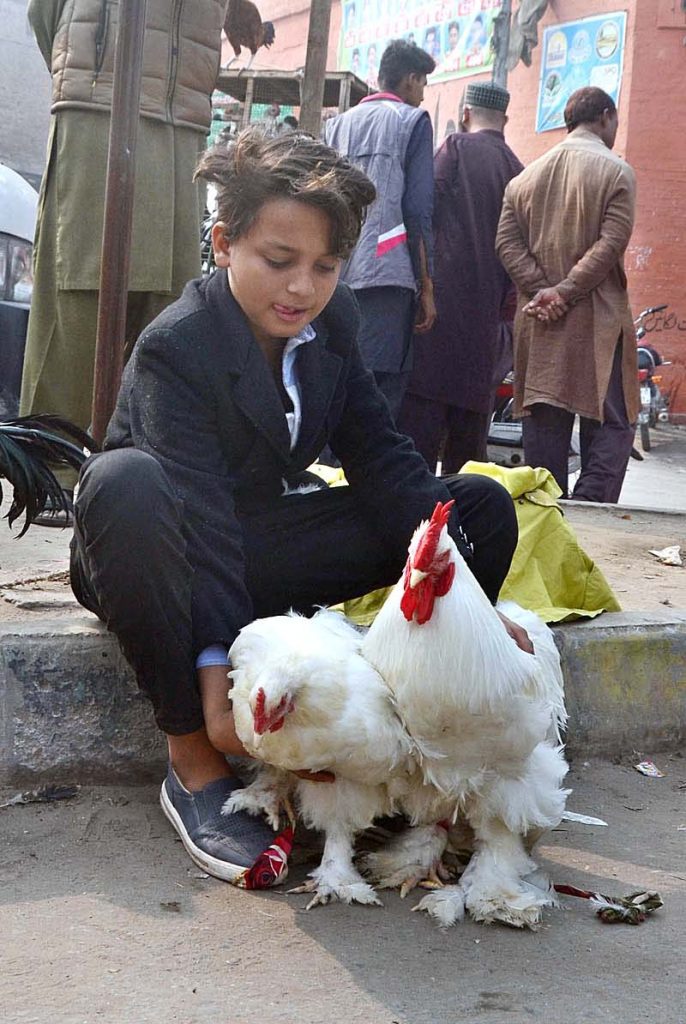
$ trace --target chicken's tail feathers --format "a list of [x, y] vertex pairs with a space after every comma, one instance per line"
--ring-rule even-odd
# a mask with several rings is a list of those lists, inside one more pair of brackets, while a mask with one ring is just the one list
[[[94, 438], [86, 431], [67, 419], [56, 414], [41, 414], [16, 418], [2, 422], [2, 427], [21, 427], [27, 430], [34, 430], [52, 435], [57, 434], [57, 441], [69, 441], [80, 449], [85, 449], [90, 453], [98, 452], [100, 447]], [[81, 461], [87, 457], [80, 451]]]
[[273, 22], [269, 21], [265, 21], [263, 24], [263, 45], [268, 48], [275, 42], [275, 28]]
[[[78, 427], [57, 416], [31, 416], [0, 422], [0, 476], [9, 482], [13, 490], [12, 501], [6, 516], [10, 526], [24, 514], [24, 525], [18, 536], [23, 536], [34, 518], [49, 504], [55, 512], [70, 510], [70, 501], [52, 470], [52, 466], [65, 466], [78, 470], [90, 452], [98, 449], [97, 443]], [[0, 501], [3, 491], [0, 486]]]

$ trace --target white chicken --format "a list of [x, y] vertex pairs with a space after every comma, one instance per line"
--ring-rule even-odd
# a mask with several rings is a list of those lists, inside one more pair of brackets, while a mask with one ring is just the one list
[[[301, 816], [308, 826], [325, 832], [323, 859], [300, 890], [315, 893], [308, 907], [336, 899], [344, 902], [379, 903], [378, 897], [353, 864], [353, 844], [356, 834], [371, 825], [375, 817], [392, 812], [393, 800], [386, 783], [394, 777], [402, 780], [417, 774], [411, 742], [393, 708], [390, 692], [379, 675], [359, 654], [362, 635], [339, 614], [324, 609], [309, 619], [293, 613], [257, 620], [243, 628], [230, 650], [233, 686], [230, 692], [237, 734], [250, 754], [264, 762], [252, 784], [234, 793], [224, 805], [225, 814], [241, 809], [256, 813], [265, 811], [276, 828], [280, 804], [294, 787]], [[306, 781], [288, 773], [300, 769], [333, 771], [336, 780], [330, 783]]]
[[[500, 920], [518, 927], [537, 925], [543, 907], [556, 903], [550, 883], [536, 874], [536, 865], [527, 852], [524, 838], [559, 824], [568, 792], [560, 787], [567, 770], [558, 734], [566, 719], [560, 661], [550, 629], [535, 616], [509, 601], [497, 608], [527, 630], [535, 646], [535, 655], [524, 652], [513, 641], [447, 532], [451, 503], [437, 505], [431, 521], [422, 523], [413, 536], [404, 573], [363, 640], [362, 655], [377, 669], [393, 693], [398, 711], [419, 752], [423, 778], [442, 800], [428, 801], [421, 796], [434, 818], [464, 816], [474, 832], [474, 854], [459, 883], [427, 895], [419, 905], [445, 925], [456, 922], [466, 909], [476, 921]], [[393, 851], [366, 859], [372, 872], [396, 881], [404, 875], [403, 859], [408, 860], [407, 878], [416, 873], [417, 841], [411, 835]], [[428, 826], [432, 819], [416, 807], [414, 819]], [[435, 830], [424, 827], [427, 838], [435, 837]]]

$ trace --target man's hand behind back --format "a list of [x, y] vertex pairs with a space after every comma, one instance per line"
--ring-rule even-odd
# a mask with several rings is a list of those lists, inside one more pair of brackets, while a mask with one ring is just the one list
[[537, 319], [542, 322], [553, 322], [563, 318], [569, 307], [555, 287], [539, 290], [529, 302], [522, 309], [527, 315]]

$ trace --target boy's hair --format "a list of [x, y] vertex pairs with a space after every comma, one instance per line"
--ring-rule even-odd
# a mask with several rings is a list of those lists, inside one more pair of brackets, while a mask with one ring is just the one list
[[328, 145], [299, 130], [269, 138], [258, 126], [244, 129], [227, 147], [209, 149], [202, 156], [195, 171], [194, 179], [201, 178], [217, 186], [218, 219], [226, 224], [226, 236], [233, 241], [245, 235], [251, 228], [264, 204], [273, 199], [293, 199], [321, 210], [327, 215], [331, 226], [331, 254], [343, 258], [349, 257], [358, 239], [367, 207], [375, 198], [376, 192], [373, 184], [365, 174]]
[[421, 75], [429, 75], [436, 67], [435, 61], [429, 54], [414, 43], [410, 43], [403, 39], [397, 39], [391, 41], [383, 52], [379, 66], [378, 79], [380, 87], [391, 90], [397, 87], [404, 77], [410, 74]]
[[611, 114], [616, 113], [616, 105], [610, 96], [599, 87], [582, 87], [571, 94], [564, 109], [564, 118], [568, 133], [583, 123], [595, 123], [606, 110]]

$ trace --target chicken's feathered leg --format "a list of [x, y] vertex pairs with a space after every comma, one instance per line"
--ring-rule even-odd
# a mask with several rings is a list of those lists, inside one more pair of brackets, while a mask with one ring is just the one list
[[560, 821], [568, 792], [560, 787], [568, 768], [560, 749], [541, 742], [534, 748], [518, 776], [496, 778], [490, 786], [467, 802], [465, 813], [474, 831], [476, 851], [460, 880], [467, 910], [474, 919], [486, 922], [498, 920], [516, 927], [535, 927], [540, 920], [542, 908], [558, 904], [552, 887], [527, 852], [524, 838], [534, 829], [555, 827]]
[[441, 860], [446, 847], [448, 838], [447, 823], [413, 826], [391, 840], [385, 847], [362, 855], [357, 861], [364, 874], [372, 879], [379, 888], [399, 888], [401, 898], [405, 898], [415, 886], [441, 888], [449, 876]]
[[313, 896], [306, 909], [337, 900], [345, 903], [382, 904], [373, 888], [362, 877], [353, 863], [353, 845], [355, 834], [370, 826], [382, 803], [378, 786], [369, 786], [339, 779], [332, 783], [322, 783], [299, 781], [297, 787], [301, 813], [306, 825], [325, 832], [325, 845], [320, 865], [311, 873], [308, 881], [289, 892], [295, 893], [312, 892]]
[[254, 815], [264, 814], [268, 821], [275, 831], [279, 830], [282, 810], [288, 816], [290, 824], [294, 826], [294, 817], [290, 800], [290, 796], [295, 787], [296, 779], [292, 774], [267, 764], [261, 764], [257, 770], [254, 778], [250, 784], [241, 789], [235, 790], [222, 806], [222, 814], [227, 815], [242, 810]]
[[540, 921], [542, 909], [559, 904], [554, 891], [546, 879], [542, 888], [526, 880], [526, 876], [541, 876], [536, 864], [526, 853], [522, 836], [511, 831], [501, 820], [492, 819], [475, 828], [477, 849], [460, 880], [466, 908], [474, 920], [489, 923], [497, 920], [512, 926], [535, 928]]

